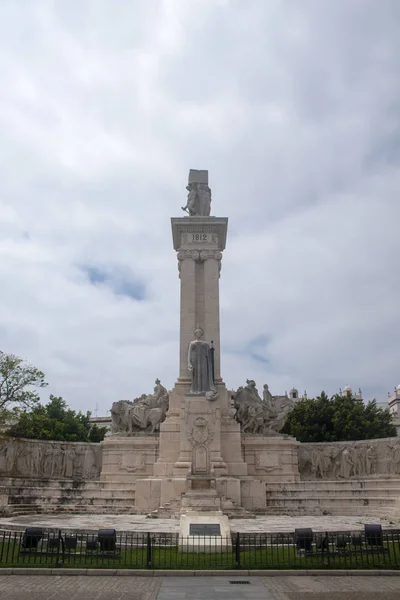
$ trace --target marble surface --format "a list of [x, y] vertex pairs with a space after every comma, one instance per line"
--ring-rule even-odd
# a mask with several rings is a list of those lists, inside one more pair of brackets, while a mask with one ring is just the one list
[[[28, 526], [36, 526], [40, 527], [82, 530], [97, 530], [101, 528], [114, 528], [118, 531], [155, 532], [166, 533], [170, 532], [179, 533], [180, 519], [152, 519], [142, 515], [99, 515], [26, 515], [0, 519], [0, 529], [24, 529]], [[319, 516], [301, 517], [279, 516], [262, 516], [252, 519], [232, 519], [228, 521], [232, 532], [291, 532], [296, 528], [309, 527], [316, 531], [363, 530], [364, 524], [373, 523], [381, 523], [383, 528], [400, 528], [400, 519], [379, 518], [359, 516], [355, 517], [347, 516]]]

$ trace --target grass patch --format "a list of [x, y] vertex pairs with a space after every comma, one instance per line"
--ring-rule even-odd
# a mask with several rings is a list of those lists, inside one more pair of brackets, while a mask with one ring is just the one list
[[[21, 554], [21, 544], [13, 542], [0, 543], [0, 567], [16, 568], [20, 567], [41, 568], [53, 568], [60, 565], [64, 568], [101, 569], [189, 569], [204, 570], [233, 569], [238, 568], [235, 551], [209, 553], [203, 552], [193, 553], [179, 552], [177, 545], [153, 547], [151, 555], [151, 565], [147, 564], [147, 547], [122, 548], [118, 555], [99, 553], [101, 552], [85, 553], [85, 547], [78, 547], [74, 552], [62, 554], [55, 551], [46, 554], [41, 551]], [[396, 542], [387, 542], [382, 549], [365, 547], [355, 549], [351, 548], [339, 551], [333, 549], [329, 552], [298, 553], [293, 544], [267, 546], [263, 547], [242, 547], [240, 553], [240, 568], [247, 569], [372, 569], [396, 569], [400, 567], [400, 544]]]

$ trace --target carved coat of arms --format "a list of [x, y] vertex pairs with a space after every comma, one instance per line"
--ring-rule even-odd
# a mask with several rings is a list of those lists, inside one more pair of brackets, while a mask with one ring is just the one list
[[194, 421], [188, 436], [189, 440], [194, 444], [204, 444], [213, 438], [213, 433], [207, 420], [203, 417], [197, 417]]

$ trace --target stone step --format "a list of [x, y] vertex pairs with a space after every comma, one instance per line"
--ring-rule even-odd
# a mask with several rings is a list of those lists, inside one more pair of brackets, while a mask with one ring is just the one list
[[290, 497], [283, 495], [275, 495], [272, 497], [267, 497], [267, 503], [271, 504], [275, 503], [346, 503], [365, 504], [366, 500], [370, 504], [382, 504], [389, 505], [396, 504], [400, 501], [398, 497], [384, 497], [378, 496], [362, 498], [351, 496], [347, 496], [343, 495], [335, 497], [330, 495], [325, 497], [312, 495], [300, 498], [296, 497]]
[[44, 492], [47, 490], [57, 490], [72, 489], [78, 492], [87, 491], [95, 491], [111, 489], [117, 489], [121, 491], [126, 491], [135, 490], [135, 482], [127, 483], [115, 482], [117, 483], [96, 481], [86, 482], [63, 481], [53, 480], [47, 481], [47, 485], [42, 485], [36, 480], [16, 480], [18, 479], [9, 480], [2, 478], [1, 482], [0, 489], [4, 490], [11, 489], [27, 489], [25, 488], [41, 490]]
[[342, 480], [304, 480], [297, 482], [283, 483], [270, 481], [266, 482], [267, 489], [275, 489], [298, 490], [304, 488], [316, 489], [316, 488], [320, 487], [327, 491], [332, 489], [332, 490], [345, 488], [352, 489], [369, 489], [389, 487], [400, 490], [400, 479], [384, 478], [377, 479], [351, 480], [344, 481]]
[[333, 503], [328, 501], [324, 502], [314, 502], [310, 500], [304, 503], [290, 502], [267, 503], [267, 506], [263, 514], [286, 515], [312, 515], [363, 516], [399, 517], [400, 512], [398, 504], [389, 505], [385, 505], [381, 503], [367, 503], [341, 502]]
[[36, 488], [34, 489], [22, 489], [18, 488], [4, 491], [0, 489], [0, 493], [14, 498], [21, 497], [27, 497], [29, 496], [43, 499], [54, 498], [61, 502], [65, 501], [65, 498], [74, 498], [78, 500], [81, 498], [101, 498], [105, 500], [116, 498], [125, 498], [130, 500], [135, 498], [135, 490], [123, 490], [115, 489], [91, 491], [87, 490], [83, 491], [77, 491], [73, 489], [66, 490], [52, 489], [41, 490]]
[[100, 505], [96, 506], [90, 505], [66, 505], [62, 506], [56, 505], [52, 505], [46, 506], [45, 511], [40, 505], [22, 504], [20, 505], [7, 505], [7, 513], [15, 516], [27, 514], [49, 514], [54, 512], [57, 513], [80, 514], [104, 514], [134, 514], [135, 512], [131, 505], [120, 505], [117, 507], [111, 507], [108, 505]]
[[269, 509], [261, 513], [265, 516], [287, 516], [300, 517], [321, 516], [354, 517], [360, 517], [361, 522], [364, 517], [385, 518], [393, 518], [393, 520], [397, 520], [399, 515], [398, 512], [389, 510], [381, 511], [374, 509], [369, 509], [366, 507], [354, 508], [350, 509], [346, 508], [337, 509], [332, 507], [321, 509], [315, 507], [311, 507], [307, 509], [304, 507], [303, 509], [287, 508], [284, 511], [280, 509]]
[[124, 474], [112, 473], [108, 473], [102, 474], [99, 483], [107, 485], [110, 484], [114, 484], [131, 485], [137, 478], [141, 479], [149, 477], [153, 477], [152, 476], [151, 472], [147, 473], [145, 472], [140, 475], [136, 474], [136, 475], [130, 473]]
[[315, 490], [311, 489], [303, 490], [280, 490], [276, 491], [267, 489], [266, 494], [267, 498], [285, 497], [289, 498], [293, 497], [298, 499], [311, 497], [321, 498], [350, 496], [355, 498], [384, 497], [395, 497], [400, 498], [400, 490], [391, 488], [383, 489], [377, 488], [373, 490], [330, 490], [328, 491], [320, 489]]
[[24, 496], [9, 496], [8, 502], [8, 506], [13, 505], [27, 504], [30, 505], [41, 505], [47, 507], [52, 505], [63, 506], [74, 504], [85, 506], [89, 505], [96, 506], [104, 505], [111, 506], [122, 504], [130, 504], [133, 508], [134, 504], [134, 498], [130, 503], [128, 498], [124, 497], [117, 497], [105, 499], [103, 498], [87, 498], [83, 497], [77, 498], [69, 497], [34, 497], [28, 495]]
[[220, 510], [221, 506], [221, 502], [219, 498], [215, 499], [209, 498], [211, 499], [206, 499], [202, 498], [200, 499], [196, 498], [192, 498], [189, 500], [182, 498], [181, 507], [186, 510], [192, 508], [195, 510], [208, 510], [212, 511], [216, 510]]

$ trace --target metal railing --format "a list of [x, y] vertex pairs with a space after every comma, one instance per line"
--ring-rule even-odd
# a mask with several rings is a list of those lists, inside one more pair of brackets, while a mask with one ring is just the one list
[[0, 532], [0, 567], [39, 567], [137, 569], [352, 569], [400, 569], [400, 530], [384, 530], [374, 534], [367, 531], [312, 533], [285, 533], [263, 534], [233, 533], [231, 537], [209, 536], [181, 538], [179, 534], [131, 533], [118, 533], [113, 530], [100, 530], [96, 532], [65, 532], [32, 528], [28, 528], [25, 532], [5, 531]]

